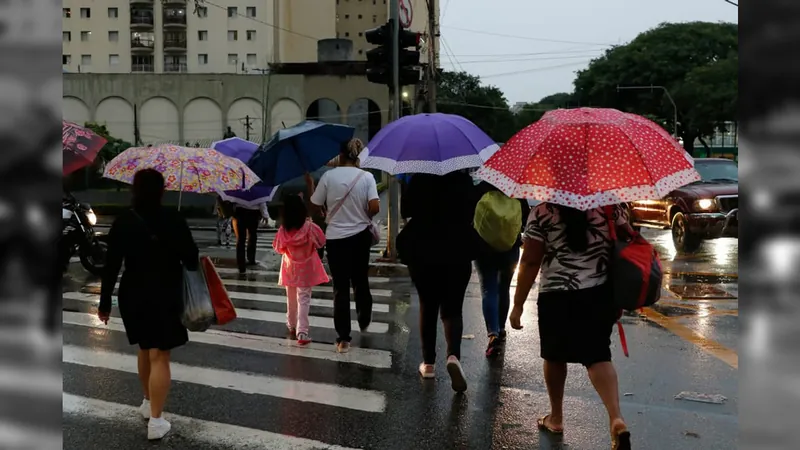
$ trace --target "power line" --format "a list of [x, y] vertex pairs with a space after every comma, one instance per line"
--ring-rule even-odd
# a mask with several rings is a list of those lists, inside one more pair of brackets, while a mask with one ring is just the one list
[[[236, 16], [243, 17], [254, 21], [262, 24], [266, 26], [280, 30], [285, 32], [303, 37], [317, 41], [323, 39], [294, 31], [271, 23], [266, 22], [257, 18], [248, 16], [244, 14], [239, 13], [237, 8], [236, 12]], [[203, 0], [202, 4], [206, 5], [210, 5], [223, 10], [228, 11], [228, 7], [222, 6], [214, 3], [208, 0]]]
[[577, 59], [581, 59], [592, 58], [600, 55], [592, 54], [584, 54], [582, 55], [564, 56], [560, 57], [530, 58], [506, 59], [496, 59], [478, 60], [474, 60], [460, 61], [460, 64], [471, 64], [494, 63], [522, 62], [527, 61], [543, 61], [554, 60]]
[[480, 75], [479, 78], [481, 79], [501, 77], [543, 71], [561, 68], [573, 66], [583, 65], [584, 63], [582, 60], [582, 62], [563, 64], [554, 66], [542, 67], [516, 71], [495, 74], [485, 75]]
[[[474, 104], [463, 102], [456, 102], [440, 101], [439, 104], [445, 105], [460, 106], [476, 108], [481, 109], [504, 110], [510, 110], [510, 107], [498, 106], [484, 105]], [[520, 109], [524, 111], [529, 111], [546, 112], [551, 110], [554, 108], [538, 108], [527, 105]]]
[[459, 57], [495, 57], [500, 58], [507, 57], [528, 56], [551, 55], [572, 54], [576, 53], [597, 52], [605, 51], [607, 47], [606, 48], [594, 49], [590, 49], [584, 48], [580, 49], [574, 48], [562, 50], [536, 52], [522, 53], [513, 53], [473, 54], [458, 54]]
[[500, 33], [478, 30], [447, 26], [444, 28], [466, 32], [493, 36], [510, 38], [527, 40], [545, 42], [559, 43], [579, 45], [586, 45], [609, 46], [615, 45], [615, 44], [591, 42], [572, 41], [541, 38]]

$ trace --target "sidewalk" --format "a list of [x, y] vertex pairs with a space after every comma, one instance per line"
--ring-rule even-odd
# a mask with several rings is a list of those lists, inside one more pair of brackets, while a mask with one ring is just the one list
[[[194, 231], [216, 231], [217, 218], [190, 218], [186, 219], [190, 229]], [[98, 216], [96, 228], [110, 228], [115, 218], [114, 216]], [[275, 233], [277, 230], [273, 228], [258, 227], [258, 233]]]

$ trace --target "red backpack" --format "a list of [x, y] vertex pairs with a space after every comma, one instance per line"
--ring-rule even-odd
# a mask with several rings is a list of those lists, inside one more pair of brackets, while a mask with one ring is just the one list
[[[663, 271], [659, 256], [654, 247], [638, 233], [634, 233], [629, 241], [622, 241], [617, 239], [617, 231], [612, 206], [606, 206], [605, 211], [608, 222], [610, 236], [614, 246], [612, 252], [609, 265], [609, 280], [611, 284], [614, 305], [621, 310], [634, 311], [654, 304], [661, 298], [663, 275]], [[618, 325], [624, 353], [628, 356], [627, 346], [621, 324], [618, 321]]]

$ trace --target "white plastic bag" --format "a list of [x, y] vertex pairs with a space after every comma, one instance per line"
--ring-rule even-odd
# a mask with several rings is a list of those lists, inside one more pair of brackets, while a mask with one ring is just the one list
[[206, 331], [215, 320], [215, 313], [213, 307], [209, 290], [206, 281], [204, 273], [201, 269], [194, 271], [190, 271], [185, 268], [183, 270], [183, 312], [181, 318], [181, 322], [189, 331], [198, 332]]

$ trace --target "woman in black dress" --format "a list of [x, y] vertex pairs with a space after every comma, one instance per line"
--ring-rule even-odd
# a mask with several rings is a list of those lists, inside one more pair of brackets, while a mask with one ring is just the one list
[[182, 265], [191, 270], [198, 270], [198, 250], [186, 221], [176, 211], [162, 208], [161, 203], [164, 190], [164, 177], [153, 169], [145, 169], [136, 173], [133, 184], [133, 208], [117, 217], [112, 226], [108, 238], [107, 270], [103, 277], [98, 317], [107, 324], [112, 307], [112, 296], [123, 261], [125, 268], [119, 286], [118, 300], [120, 313], [131, 345], [139, 345], [138, 360], [139, 376], [144, 393], [144, 400], [140, 408], [143, 418], [148, 419], [148, 439], [160, 439], [170, 430], [170, 424], [161, 417], [170, 384], [170, 350], [188, 342], [187, 331], [181, 322], [183, 278]]

